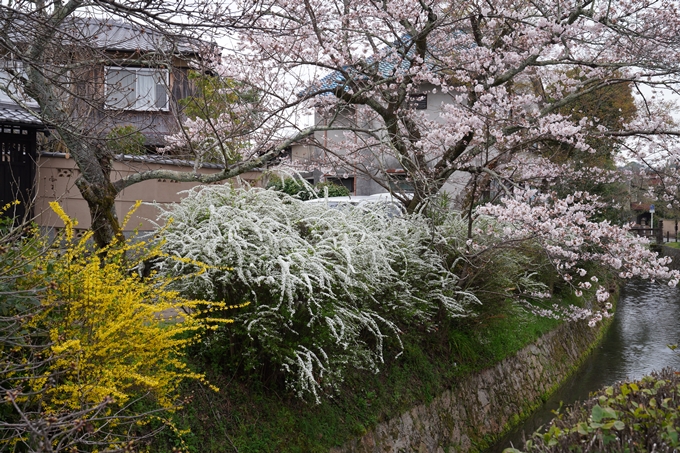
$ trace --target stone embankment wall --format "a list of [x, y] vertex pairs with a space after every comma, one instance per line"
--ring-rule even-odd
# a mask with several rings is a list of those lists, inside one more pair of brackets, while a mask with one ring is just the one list
[[670, 267], [674, 269], [680, 269], [680, 250], [672, 247], [667, 246], [663, 246], [661, 250], [661, 256], [670, 256], [673, 260]]
[[604, 328], [602, 324], [592, 329], [584, 322], [564, 324], [495, 366], [456, 383], [454, 388], [437, 397], [430, 403], [417, 406], [398, 417], [380, 424], [361, 438], [353, 441], [342, 447], [333, 449], [330, 453], [426, 453], [445, 453], [477, 451], [476, 446], [496, 438], [511, 425], [519, 423], [519, 414], [527, 414], [555, 390], [587, 355], [596, 343]]

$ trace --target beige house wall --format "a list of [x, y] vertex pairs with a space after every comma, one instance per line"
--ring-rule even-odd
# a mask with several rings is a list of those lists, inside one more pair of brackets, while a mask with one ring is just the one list
[[[67, 214], [78, 221], [77, 229], [88, 229], [91, 224], [88, 206], [75, 185], [75, 181], [80, 174], [73, 159], [65, 157], [39, 156], [36, 173], [36, 195], [34, 209], [37, 224], [42, 227], [63, 227], [63, 222], [49, 207], [50, 201], [58, 201]], [[134, 214], [126, 226], [125, 231], [139, 230], [146, 231], [154, 229], [154, 224], [159, 212], [158, 208], [147, 203], [157, 203], [164, 205], [180, 201], [182, 197], [180, 193], [199, 184], [162, 180], [149, 180], [131, 186], [122, 191], [116, 199], [116, 211], [121, 221], [138, 199], [145, 202]], [[145, 162], [115, 161], [113, 165], [113, 181], [131, 174], [147, 170], [166, 169], [184, 171], [192, 171], [192, 167], [176, 165]], [[252, 186], [260, 186], [262, 181], [262, 172], [254, 171], [224, 182], [238, 187], [243, 180]], [[217, 173], [219, 169], [199, 169], [200, 173]]]
[[[675, 228], [675, 219], [662, 219], [663, 221], [663, 237], [666, 239], [667, 235], [671, 238], [675, 238], [676, 233]], [[655, 224], [657, 222], [656, 218], [655, 220]]]

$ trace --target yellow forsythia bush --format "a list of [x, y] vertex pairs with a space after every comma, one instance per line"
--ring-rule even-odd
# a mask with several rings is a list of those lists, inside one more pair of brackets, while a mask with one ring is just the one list
[[[51, 205], [65, 223], [64, 247], [55, 247], [41, 258], [42, 262], [37, 267], [51, 276], [52, 285], [46, 291], [43, 303], [46, 309], [34, 322], [48, 328], [54, 360], [45, 372], [45, 376], [57, 377], [53, 385], [49, 385], [44, 400], [48, 406], [61, 410], [66, 407], [76, 410], [84, 405], [97, 404], [106, 399], [112, 399], [119, 406], [139, 397], [150, 395], [165, 409], [175, 405], [178, 386], [185, 379], [204, 379], [203, 375], [190, 370], [182, 359], [183, 350], [204, 332], [230, 320], [209, 318], [206, 311], [228, 308], [220, 304], [184, 299], [177, 292], [166, 289], [170, 281], [153, 276], [144, 280], [136, 271], [138, 263], [160, 255], [159, 249], [142, 242], [113, 245], [104, 250], [93, 250], [88, 244], [89, 234], [73, 242], [73, 223], [57, 203]], [[38, 380], [32, 383], [41, 388], [45, 383]]]

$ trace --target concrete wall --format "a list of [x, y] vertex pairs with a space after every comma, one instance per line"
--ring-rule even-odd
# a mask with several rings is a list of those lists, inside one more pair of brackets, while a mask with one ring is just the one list
[[437, 453], [474, 451], [481, 441], [496, 438], [513, 423], [517, 424], [519, 414], [525, 414], [536, 406], [564, 380], [587, 355], [600, 336], [604, 327], [600, 325], [590, 329], [584, 321], [576, 323], [568, 323], [545, 335], [536, 342], [493, 367], [455, 384], [453, 389], [434, 399], [431, 403], [417, 406], [395, 418], [382, 423], [361, 438], [355, 440], [340, 448], [333, 449], [330, 453], [412, 453]]
[[[80, 174], [73, 159], [65, 157], [51, 157], [39, 156], [37, 164], [36, 179], [36, 193], [34, 212], [38, 225], [44, 227], [63, 227], [63, 223], [49, 207], [49, 202], [58, 201], [69, 216], [78, 220], [78, 229], [88, 229], [91, 224], [88, 206], [75, 185], [75, 181]], [[120, 193], [116, 200], [116, 210], [121, 221], [137, 200], [167, 204], [180, 201], [182, 196], [179, 192], [189, 189], [199, 184], [195, 183], [183, 183], [166, 180], [149, 180], [131, 186]], [[129, 174], [145, 170], [166, 169], [185, 171], [191, 171], [193, 167], [145, 162], [115, 161], [113, 165], [113, 179], [116, 180]], [[142, 231], [154, 229], [152, 221], [157, 218], [158, 208], [144, 203], [135, 213], [126, 227], [126, 232], [138, 228]], [[241, 175], [242, 180], [252, 185], [259, 185], [261, 172], [250, 172]], [[214, 173], [220, 170], [216, 169], [200, 169], [200, 173]], [[225, 184], [239, 185], [238, 180], [229, 180]]]

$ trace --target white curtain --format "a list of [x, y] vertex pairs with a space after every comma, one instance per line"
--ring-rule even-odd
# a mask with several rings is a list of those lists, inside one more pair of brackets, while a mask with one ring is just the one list
[[114, 109], [128, 109], [135, 108], [135, 102], [137, 97], [135, 83], [135, 73], [129, 70], [117, 69], [108, 69], [106, 75], [106, 107]]
[[138, 91], [137, 96], [137, 103], [136, 108], [139, 110], [145, 110], [154, 109], [156, 105], [156, 83], [155, 83], [152, 71], [145, 71], [139, 70], [137, 76], [137, 87]]
[[167, 92], [167, 70], [162, 70], [146, 68], [131, 68], [127, 69], [113, 68], [108, 68], [106, 74], [106, 107], [111, 109], [126, 110], [167, 110], [168, 97]]

